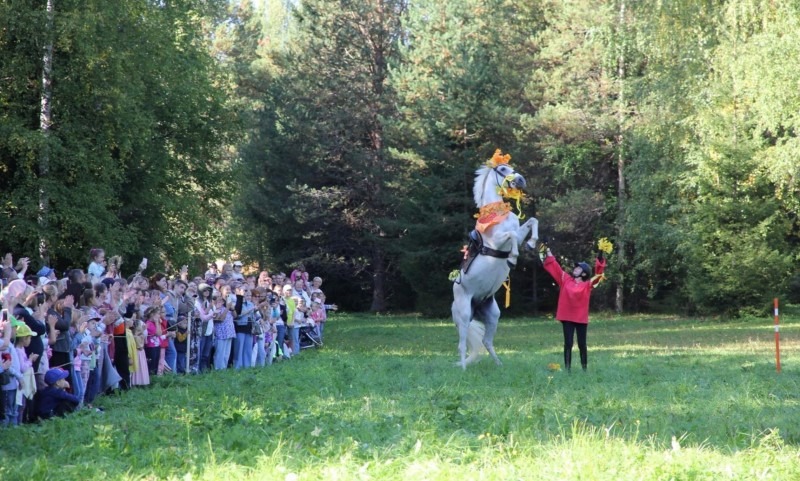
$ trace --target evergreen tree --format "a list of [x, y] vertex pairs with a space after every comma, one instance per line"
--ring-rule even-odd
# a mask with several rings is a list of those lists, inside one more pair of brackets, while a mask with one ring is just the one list
[[[402, 167], [392, 184], [393, 195], [397, 202], [397, 217], [391, 227], [400, 237], [394, 244], [403, 274], [416, 295], [416, 308], [429, 313], [446, 314], [452, 297], [451, 284], [446, 280], [449, 272], [458, 267], [462, 255], [459, 251], [475, 223], [475, 208], [472, 192], [475, 171], [499, 148], [512, 154], [512, 165], [532, 181], [534, 194], [538, 195], [530, 146], [516, 139], [521, 117], [532, 110], [523, 95], [523, 79], [537, 49], [531, 40], [542, 20], [536, 3], [474, 0], [439, 2], [430, 0], [414, 3], [405, 26], [410, 35], [404, 44], [402, 60], [392, 71], [391, 82], [401, 99], [401, 118], [391, 125], [392, 138], [396, 139], [395, 155]], [[527, 280], [514, 285], [529, 285]], [[525, 208], [529, 216], [533, 209]]]
[[267, 245], [264, 250], [272, 253], [274, 261], [280, 265], [301, 261], [326, 273], [329, 281], [345, 280], [350, 291], [371, 293], [370, 310], [381, 311], [387, 307], [387, 277], [392, 269], [386, 250], [387, 237], [379, 221], [392, 213], [384, 190], [393, 170], [387, 151], [384, 122], [394, 115], [393, 93], [386, 84], [389, 62], [395, 56], [401, 31], [399, 20], [406, 8], [406, 1], [364, 0], [355, 2], [308, 1], [295, 11], [296, 36], [290, 38], [289, 45], [274, 49], [275, 74], [262, 99], [268, 107], [258, 115], [258, 131], [243, 152], [244, 171], [253, 175], [246, 190], [253, 202], [241, 218], [264, 224]]

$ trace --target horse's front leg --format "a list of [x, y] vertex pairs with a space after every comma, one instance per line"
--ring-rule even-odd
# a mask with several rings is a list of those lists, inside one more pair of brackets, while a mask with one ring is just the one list
[[510, 241], [510, 251], [509, 255], [507, 259], [508, 264], [512, 267], [516, 266], [519, 255], [519, 245], [520, 241], [517, 235], [518, 230], [505, 232], [500, 236], [498, 236], [497, 241], [497, 245], [504, 245]]
[[519, 240], [520, 245], [527, 236], [529, 232], [531, 236], [526, 245], [528, 248], [533, 249], [535, 248], [539, 237], [538, 230], [538, 220], [532, 217], [527, 221], [521, 225], [517, 231], [517, 237]]

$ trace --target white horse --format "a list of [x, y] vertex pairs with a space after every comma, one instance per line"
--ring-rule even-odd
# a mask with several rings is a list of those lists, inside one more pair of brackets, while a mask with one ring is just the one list
[[[500, 312], [494, 295], [507, 279], [511, 268], [516, 266], [520, 247], [527, 236], [532, 234], [527, 246], [534, 248], [538, 238], [538, 221], [533, 217], [521, 225], [516, 214], [509, 211], [505, 218], [485, 229], [482, 236], [471, 237], [482, 240], [482, 245], [478, 246], [478, 255], [466, 268], [462, 268], [453, 286], [452, 316], [459, 333], [460, 366], [465, 369], [468, 364], [478, 360], [484, 346], [497, 364], [502, 364], [493, 347], [493, 339], [497, 328]], [[481, 208], [505, 205], [500, 190], [505, 186], [514, 189], [525, 189], [526, 180], [505, 162], [477, 169], [473, 190], [476, 207]], [[471, 353], [467, 359], [468, 337]]]

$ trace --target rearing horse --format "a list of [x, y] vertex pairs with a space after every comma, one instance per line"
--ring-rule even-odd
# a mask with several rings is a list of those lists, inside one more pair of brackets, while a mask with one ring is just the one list
[[[476, 249], [477, 255], [467, 266], [463, 267], [453, 285], [452, 317], [459, 333], [460, 364], [462, 368], [478, 359], [481, 349], [479, 344], [473, 340], [480, 327], [473, 320], [482, 322], [485, 328], [482, 338], [482, 344], [498, 365], [502, 364], [492, 346], [500, 315], [500, 311], [494, 296], [508, 277], [511, 268], [516, 266], [520, 247], [530, 232], [531, 238], [527, 245], [534, 247], [538, 237], [538, 221], [533, 217], [521, 225], [517, 216], [504, 201], [502, 194], [507, 189], [525, 189], [526, 183], [525, 178], [508, 165], [509, 155], [502, 156], [499, 149], [487, 165], [477, 170], [473, 189], [475, 204], [480, 209], [476, 230], [469, 235], [474, 245], [479, 243]], [[470, 337], [470, 355], [467, 359], [467, 345]]]

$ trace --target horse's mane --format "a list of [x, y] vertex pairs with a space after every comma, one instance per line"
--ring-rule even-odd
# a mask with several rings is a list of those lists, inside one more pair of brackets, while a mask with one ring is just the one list
[[485, 182], [486, 178], [492, 171], [492, 169], [486, 166], [483, 166], [475, 171], [475, 179], [473, 189], [474, 200], [477, 207], [480, 207], [482, 199], [485, 186]]

